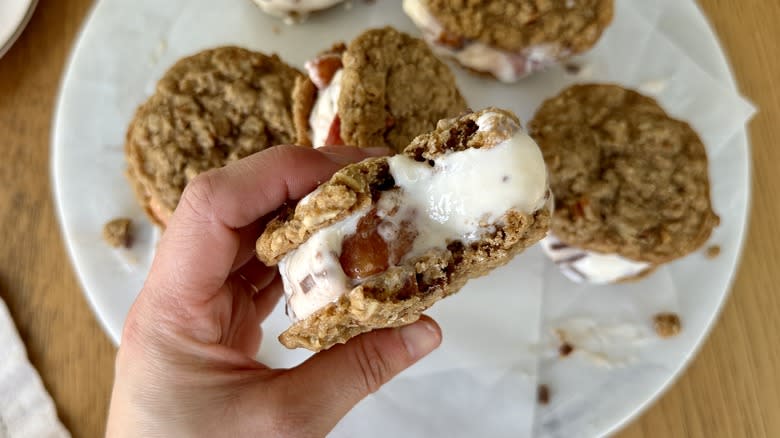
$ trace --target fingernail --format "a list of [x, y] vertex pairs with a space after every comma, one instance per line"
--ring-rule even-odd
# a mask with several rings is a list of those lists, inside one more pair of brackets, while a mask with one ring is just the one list
[[320, 152], [324, 154], [332, 161], [341, 165], [346, 165], [360, 161], [368, 157], [376, 157], [389, 155], [391, 152], [389, 148], [383, 147], [373, 147], [361, 148], [341, 146], [334, 150], [321, 149]]
[[362, 152], [363, 150], [367, 155], [372, 156], [378, 156], [376, 157], [389, 155], [391, 154], [391, 150], [389, 148], [385, 147], [365, 147], [367, 148], [362, 148]]
[[353, 157], [346, 155], [334, 152], [326, 151], [320, 151], [329, 159], [335, 163], [343, 166], [354, 163], [356, 161]]
[[410, 356], [415, 359], [421, 358], [428, 354], [440, 345], [441, 339], [440, 334], [430, 321], [420, 320], [412, 324], [402, 327], [399, 329], [402, 340]]

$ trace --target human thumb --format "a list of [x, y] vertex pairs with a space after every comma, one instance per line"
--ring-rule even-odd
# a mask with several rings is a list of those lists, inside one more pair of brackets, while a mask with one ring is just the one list
[[[307, 408], [311, 417], [308, 425], [315, 436], [325, 436], [349, 410], [366, 396], [376, 391], [385, 383], [439, 346], [441, 342], [441, 331], [438, 325], [430, 318], [424, 316], [415, 323], [398, 328], [380, 330], [364, 334], [354, 338], [347, 342], [315, 355], [296, 368], [289, 371], [289, 383], [303, 393], [298, 402], [296, 408], [302, 408], [301, 416], [306, 416]], [[291, 392], [297, 389], [288, 388]]]

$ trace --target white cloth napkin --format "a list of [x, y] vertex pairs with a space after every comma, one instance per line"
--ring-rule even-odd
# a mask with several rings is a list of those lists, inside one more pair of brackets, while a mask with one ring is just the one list
[[18, 334], [4, 302], [0, 301], [0, 438], [51, 438], [70, 437], [69, 433], [59, 421], [53, 401], [44, 388], [37, 372], [28, 361], [25, 348]]

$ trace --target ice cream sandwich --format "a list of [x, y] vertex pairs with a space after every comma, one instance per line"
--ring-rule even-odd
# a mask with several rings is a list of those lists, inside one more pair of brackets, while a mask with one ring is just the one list
[[431, 131], [439, 120], [455, 116], [467, 110], [466, 104], [457, 87], [453, 75], [447, 66], [435, 57], [423, 41], [387, 27], [367, 31], [355, 38], [349, 45], [339, 44], [306, 63], [308, 78], [299, 81], [294, 92], [294, 109], [298, 143], [317, 147], [342, 144], [361, 147], [386, 146], [400, 152], [415, 136]]
[[490, 0], [453, 2], [448, 0], [403, 0], [404, 11], [422, 31], [425, 38], [438, 54], [453, 59], [468, 69], [491, 75], [503, 82], [514, 82], [534, 72], [572, 56], [583, 52], [594, 46], [613, 18], [613, 0]]
[[638, 279], [660, 266], [693, 252], [706, 242], [720, 218], [712, 210], [707, 154], [701, 139], [688, 123], [670, 117], [654, 99], [616, 85], [587, 84], [573, 86], [544, 102], [529, 125], [529, 132], [541, 148], [550, 173], [551, 188], [556, 201], [550, 236], [543, 240], [542, 247], [567, 277], [577, 282], [612, 283]]
[[344, 168], [310, 194], [272, 220], [258, 240], [256, 249], [259, 259], [269, 265], [278, 265], [282, 277], [291, 327], [280, 335], [280, 341], [289, 348], [302, 347], [319, 352], [369, 330], [406, 325], [418, 319], [422, 312], [441, 299], [457, 292], [469, 279], [484, 276], [544, 237], [549, 227], [551, 202], [543, 156], [534, 141], [522, 130], [519, 120], [507, 111], [491, 108], [439, 122], [434, 131], [416, 137], [401, 153], [391, 157], [373, 158]]

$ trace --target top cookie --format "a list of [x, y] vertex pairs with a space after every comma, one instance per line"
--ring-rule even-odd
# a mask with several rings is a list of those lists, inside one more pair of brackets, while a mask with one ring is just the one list
[[563, 51], [574, 54], [584, 51], [593, 46], [611, 21], [613, 16], [613, 0], [469, 0], [458, 2], [447, 0], [420, 0], [448, 34], [455, 36], [459, 39], [473, 40], [481, 42], [489, 46], [512, 52], [517, 52], [530, 47], [546, 44], [559, 45]]
[[[434, 129], [438, 120], [455, 116], [466, 110], [466, 104], [457, 87], [453, 75], [447, 66], [435, 57], [425, 42], [389, 27], [364, 32], [351, 42], [341, 54], [340, 89], [337, 100], [337, 114], [340, 125], [340, 140], [345, 144], [361, 147], [386, 146], [400, 152], [418, 135]], [[297, 102], [303, 102], [296, 111], [297, 121], [308, 122], [315, 102], [310, 96], [315, 90], [309, 79], [308, 86], [299, 86], [295, 98]], [[298, 142], [310, 144], [309, 129], [303, 129]], [[320, 97], [324, 94], [320, 88]]]
[[126, 154], [129, 166], [128, 173], [142, 204], [155, 222], [164, 224], [175, 208], [186, 184], [202, 171], [221, 166], [271, 146], [284, 143], [291, 143], [295, 141], [290, 97], [296, 78], [303, 76], [300, 72], [281, 61], [276, 55], [270, 56], [235, 47], [224, 47], [202, 52], [177, 62], [158, 83], [154, 94], [137, 111], [127, 133]]
[[530, 134], [540, 146], [549, 169], [556, 208], [551, 228], [554, 235], [568, 245], [601, 253], [615, 253], [632, 260], [660, 264], [688, 254], [703, 244], [719, 221], [711, 207], [707, 157], [704, 146], [696, 133], [687, 123], [669, 117], [655, 100], [618, 86], [593, 84], [572, 86], [544, 103], [529, 125]]

